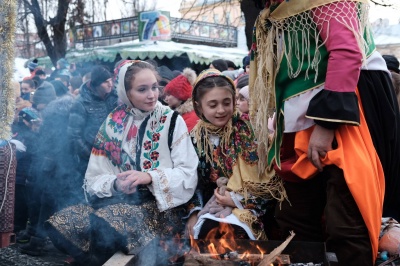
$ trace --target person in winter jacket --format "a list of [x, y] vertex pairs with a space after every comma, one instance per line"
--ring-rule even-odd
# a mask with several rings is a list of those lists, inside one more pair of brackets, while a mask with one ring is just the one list
[[84, 201], [82, 185], [79, 176], [74, 170], [74, 165], [73, 158], [71, 154], [69, 140], [66, 132], [71, 108], [74, 98], [70, 95], [66, 95], [50, 102], [40, 113], [42, 121], [36, 142], [36, 148], [31, 161], [29, 175], [26, 181], [26, 188], [28, 199], [28, 209], [29, 223], [26, 230], [26, 234], [30, 236], [29, 243], [18, 246], [21, 253], [35, 256], [43, 255], [47, 234], [43, 226], [45, 221], [55, 212], [67, 206]]
[[82, 177], [84, 176], [95, 137], [101, 125], [108, 115], [117, 105], [118, 96], [116, 92], [113, 88], [112, 79], [112, 75], [107, 69], [102, 66], [97, 66], [92, 69], [91, 75], [91, 79], [82, 85], [79, 96], [72, 107], [68, 125], [68, 135], [71, 139], [72, 151], [77, 162], [78, 166], [78, 170]]
[[193, 70], [189, 68], [185, 68], [182, 74], [173, 79], [166, 85], [164, 89], [165, 101], [169, 106], [172, 109], [176, 110], [179, 114], [181, 114], [185, 121], [189, 132], [194, 127], [199, 119], [196, 114], [193, 108], [193, 104], [191, 98], [192, 93], [193, 89], [193, 84], [196, 79], [197, 75]]
[[[38, 111], [31, 107], [25, 107], [18, 113], [18, 117], [12, 125], [13, 140], [17, 140], [23, 144], [24, 148], [23, 150], [17, 149], [16, 155], [17, 161], [15, 189], [14, 225], [14, 232], [17, 233], [25, 229], [28, 221], [28, 204], [26, 186], [27, 179], [31, 179], [30, 174], [30, 168], [33, 156], [37, 148], [38, 132], [38, 123], [40, 123], [40, 119]], [[17, 236], [17, 242], [19, 239], [19, 233]]]

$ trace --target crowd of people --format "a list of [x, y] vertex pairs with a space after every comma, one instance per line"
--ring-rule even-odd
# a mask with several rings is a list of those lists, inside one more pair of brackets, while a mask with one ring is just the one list
[[[362, 5], [352, 1], [333, 3], [322, 1], [317, 7], [285, 1], [270, 1], [261, 14], [255, 28], [256, 43], [240, 68], [228, 60], [216, 59], [200, 74], [188, 67], [180, 71], [157, 65], [154, 60], [119, 60], [112, 69], [99, 65], [82, 74], [65, 59], [58, 60], [56, 70], [49, 75], [34, 60], [26, 64], [32, 75], [14, 83], [16, 94], [16, 114], [13, 126], [13, 138], [22, 144], [17, 153], [17, 167], [15, 213], [15, 230], [21, 252], [37, 256], [43, 254], [46, 241], [50, 239], [57, 248], [69, 254], [76, 265], [101, 265], [117, 251], [134, 254], [156, 237], [169, 238], [177, 235], [203, 239], [222, 224], [230, 224], [235, 238], [258, 240], [283, 239], [293, 230], [297, 240], [326, 242], [328, 251], [336, 252], [340, 265], [373, 265], [377, 255], [382, 216], [400, 220], [400, 158], [399, 61], [392, 55], [381, 56], [365, 33]], [[307, 21], [310, 30], [306, 32], [295, 26], [298, 20]], [[276, 30], [298, 37], [277, 40]], [[321, 38], [321, 45], [311, 40]], [[276, 49], [278, 43], [284, 48]]]

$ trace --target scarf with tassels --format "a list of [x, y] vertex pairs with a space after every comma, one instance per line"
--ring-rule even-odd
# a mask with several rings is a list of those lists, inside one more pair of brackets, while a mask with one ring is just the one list
[[[226, 126], [222, 128], [217, 127], [206, 121], [200, 120], [191, 133], [195, 143], [197, 153], [200, 157], [205, 158], [206, 162], [211, 164], [212, 168], [210, 178], [214, 181], [221, 176], [229, 177], [227, 188], [247, 198], [249, 194], [256, 197], [273, 198], [282, 201], [286, 196], [280, 179], [276, 178], [274, 171], [265, 171], [260, 175], [258, 168], [257, 143], [255, 141], [254, 134], [250, 122], [245, 120], [236, 112]], [[211, 136], [219, 136], [219, 143], [216, 148], [211, 140]]]
[[[274, 1], [264, 10], [260, 14], [254, 26], [253, 41], [251, 52], [250, 75], [250, 115], [258, 144], [258, 155], [260, 159], [259, 165], [262, 169], [271, 165], [275, 158], [278, 167], [280, 163], [279, 159], [284, 125], [284, 101], [324, 83], [326, 73], [327, 57], [326, 49], [321, 39], [318, 27], [334, 19], [342, 23], [354, 33], [363, 56], [364, 62], [367, 56], [375, 49], [368, 26], [368, 0], [349, 0], [345, 1], [331, 0], [315, 0], [313, 1]], [[276, 112], [276, 129], [272, 139], [268, 128], [268, 118], [272, 117]], [[287, 79], [297, 80], [301, 84], [287, 88]], [[357, 16], [357, 25], [348, 24], [348, 16]], [[321, 7], [328, 7], [331, 12], [320, 12]], [[347, 9], [356, 12], [346, 12]]]

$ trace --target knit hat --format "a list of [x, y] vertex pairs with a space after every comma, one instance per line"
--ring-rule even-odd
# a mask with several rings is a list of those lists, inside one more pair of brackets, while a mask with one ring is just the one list
[[230, 68], [236, 69], [237, 67], [233, 61], [229, 60], [225, 60], [229, 69]]
[[38, 66], [37, 61], [36, 63], [32, 61], [28, 63], [28, 68], [31, 72], [35, 70], [35, 68], [39, 67]]
[[241, 90], [240, 88], [239, 94], [243, 96], [248, 102], [249, 100], [249, 86], [244, 86]]
[[250, 65], [250, 56], [245, 56], [243, 59], [243, 68], [244, 68], [248, 65]]
[[44, 81], [41, 86], [37, 88], [33, 96], [32, 102], [36, 105], [41, 104], [47, 104], [56, 99], [56, 94], [55, 90], [53, 86], [50, 82]]
[[45, 81], [38, 76], [34, 76], [33, 78], [32, 76], [32, 81], [34, 81], [36, 86], [36, 88], [41, 86], [43, 83]]
[[190, 98], [192, 93], [193, 87], [192, 87], [196, 79], [196, 74], [193, 70], [189, 68], [185, 68], [182, 74], [177, 77], [173, 79], [165, 86], [164, 90], [164, 94], [168, 94], [173, 96], [182, 101], [185, 101]]
[[245, 86], [249, 85], [249, 76], [248, 74], [244, 74], [240, 76], [239, 76], [237, 80], [236, 87], [236, 88], [240, 89], [244, 87]]
[[174, 78], [175, 78], [182, 74], [183, 73], [178, 70], [173, 70], [172, 72], [174, 76]]
[[100, 85], [104, 82], [112, 77], [111, 73], [103, 66], [96, 66], [92, 69], [91, 74], [91, 79], [90, 84], [92, 88], [94, 88]]
[[218, 59], [211, 62], [211, 63], [214, 67], [216, 69], [220, 71], [221, 72], [227, 70], [228, 70], [228, 65], [226, 61], [222, 59]]
[[20, 117], [28, 122], [30, 122], [39, 118], [39, 114], [37, 110], [31, 107], [24, 107], [19, 113], [19, 117]]
[[398, 60], [395, 56], [391, 55], [385, 55], [381, 56], [383, 57], [386, 63], [388, 69], [393, 71], [397, 73], [400, 73], [399, 66], [400, 64]]
[[60, 69], [65, 69], [69, 67], [69, 64], [66, 59], [62, 58], [57, 61], [57, 65], [61, 66], [60, 67]]
[[68, 87], [66, 87], [62, 81], [58, 80], [54, 80], [50, 82], [53, 86], [57, 97], [59, 97], [66, 94], [68, 91]]
[[24, 67], [29, 69], [31, 73], [32, 72], [38, 67], [38, 59], [35, 58], [31, 61], [29, 61], [29, 60], [24, 63]]

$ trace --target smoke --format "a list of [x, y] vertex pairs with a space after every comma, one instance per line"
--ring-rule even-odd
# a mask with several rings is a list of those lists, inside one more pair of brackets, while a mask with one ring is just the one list
[[58, 211], [67, 206], [75, 204], [83, 200], [83, 192], [82, 188], [83, 181], [75, 169], [73, 156], [70, 142], [68, 138], [67, 132], [70, 110], [74, 100], [71, 95], [66, 95], [49, 103], [41, 113], [42, 124], [40, 127], [36, 143], [36, 151], [33, 157], [31, 168], [31, 175], [32, 179], [27, 182], [40, 191], [36, 196], [39, 197], [41, 193], [48, 200], [53, 202], [53, 208], [52, 212]]

